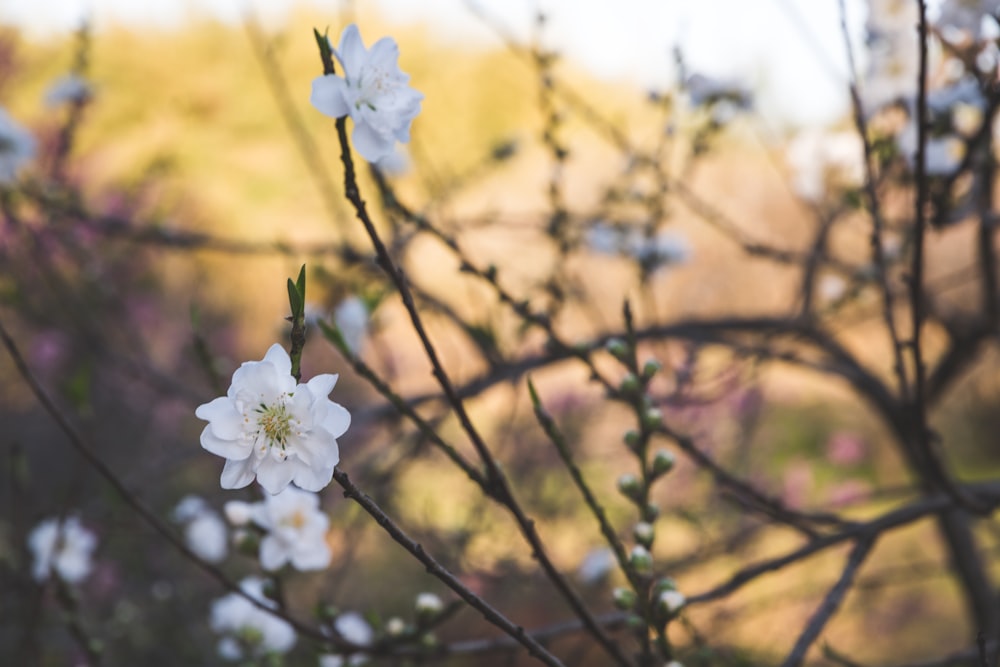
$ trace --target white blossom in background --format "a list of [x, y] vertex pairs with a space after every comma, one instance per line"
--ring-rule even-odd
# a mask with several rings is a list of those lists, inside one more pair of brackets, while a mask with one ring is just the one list
[[352, 141], [357, 151], [367, 160], [374, 163], [391, 154], [397, 141], [405, 143], [409, 141], [411, 123], [419, 112], [423, 95], [408, 85], [409, 77], [398, 68], [399, 49], [394, 39], [386, 37], [376, 42], [370, 50], [366, 49], [356, 25], [350, 24], [342, 33], [338, 47], [332, 50], [343, 72], [343, 76], [333, 74], [317, 77], [312, 84], [311, 103], [320, 112], [336, 119], [349, 115], [353, 122]]
[[355, 645], [362, 646], [370, 646], [374, 639], [374, 631], [366, 620], [358, 612], [347, 612], [337, 616], [334, 622], [334, 627], [341, 637]]
[[194, 553], [207, 562], [218, 563], [225, 559], [228, 553], [228, 534], [226, 525], [217, 512], [210, 507], [202, 498], [189, 494], [179, 502], [174, 511], [174, 519], [183, 525], [186, 544]]
[[45, 94], [45, 104], [49, 107], [57, 107], [66, 104], [82, 103], [90, 99], [93, 93], [91, 85], [86, 79], [74, 74], [70, 74], [58, 79], [51, 84]]
[[[965, 143], [955, 135], [946, 135], [937, 137], [929, 136], [926, 141], [925, 148], [925, 169], [927, 174], [933, 176], [943, 176], [948, 175], [955, 171], [963, 159], [965, 152]], [[900, 131], [896, 138], [897, 145], [900, 152], [906, 160], [911, 169], [915, 169], [917, 161], [918, 137], [916, 123], [911, 121]]]
[[631, 227], [617, 227], [605, 222], [597, 222], [586, 231], [584, 241], [591, 250], [598, 253], [620, 255], [635, 259], [651, 270], [655, 270], [661, 267], [685, 263], [691, 258], [691, 247], [686, 237], [671, 231], [661, 231], [652, 236], [648, 236], [642, 230]]
[[365, 664], [368, 660], [367, 656], [359, 654], [352, 654], [349, 658], [345, 658], [339, 655], [329, 654], [319, 656], [318, 667], [356, 667]]
[[863, 145], [858, 133], [849, 131], [831, 132], [820, 130], [806, 130], [796, 135], [786, 148], [786, 159], [792, 171], [792, 187], [797, 195], [808, 201], [821, 202], [829, 190], [859, 187], [864, 179]]
[[246, 526], [251, 521], [253, 513], [253, 504], [242, 501], [227, 501], [224, 506], [224, 513], [230, 524], [236, 527]]
[[289, 563], [295, 568], [302, 571], [323, 569], [329, 566], [332, 556], [330, 548], [326, 541], [329, 519], [319, 508], [319, 495], [290, 486], [282, 492], [266, 497], [264, 501], [251, 505], [250, 510], [251, 520], [266, 532], [260, 543], [260, 555], [262, 567], [266, 570], [273, 571]]
[[826, 274], [820, 280], [818, 286], [818, 293], [823, 300], [829, 302], [834, 302], [839, 300], [845, 295], [848, 284], [842, 276], [834, 274]]
[[586, 555], [577, 570], [577, 575], [581, 581], [587, 584], [596, 584], [605, 578], [611, 571], [615, 565], [616, 561], [614, 553], [612, 549], [608, 547], [601, 547], [590, 550]]
[[744, 110], [751, 108], [753, 103], [753, 96], [750, 90], [742, 83], [734, 79], [718, 79], [695, 72], [684, 81], [684, 89], [687, 93], [692, 106], [705, 106], [720, 102], [728, 102], [737, 109]]
[[367, 307], [362, 299], [352, 295], [340, 302], [335, 309], [333, 315], [334, 321], [348, 348], [355, 354], [359, 354], [368, 335], [370, 315]]
[[3, 108], [0, 108], [0, 185], [9, 184], [14, 182], [20, 169], [35, 156], [35, 139], [31, 134], [12, 119]]
[[988, 21], [990, 16], [1000, 12], [1000, 0], [945, 0], [941, 4], [935, 25], [951, 42], [958, 42], [968, 38], [977, 41], [989, 35]]
[[390, 153], [382, 157], [376, 162], [376, 166], [384, 173], [391, 176], [401, 176], [409, 172], [411, 168], [411, 163], [409, 155], [405, 149], [397, 145], [393, 149]]
[[427, 592], [422, 592], [416, 597], [415, 604], [415, 609], [417, 614], [430, 616], [439, 614], [443, 610], [444, 605], [440, 597], [435, 594]]
[[94, 534], [83, 526], [77, 517], [69, 517], [64, 519], [50, 518], [43, 521], [33, 529], [28, 538], [28, 545], [34, 559], [32, 573], [35, 580], [41, 582], [46, 580], [53, 574], [65, 582], [73, 584], [81, 582], [89, 575], [92, 569], [91, 557], [97, 543]]
[[865, 113], [871, 115], [888, 105], [897, 101], [910, 102], [916, 96], [919, 73], [919, 50], [917, 46], [917, 34], [918, 12], [916, 4], [910, 0], [868, 0], [869, 14], [866, 27], [869, 62], [865, 78], [861, 86], [862, 105]]
[[[293, 627], [284, 620], [259, 607], [237, 593], [231, 593], [213, 602], [211, 610], [210, 625], [213, 631], [222, 635], [217, 649], [220, 656], [233, 661], [259, 657], [272, 653], [282, 654], [288, 652], [297, 641]], [[263, 591], [264, 581], [256, 577], [248, 577], [241, 582], [240, 586], [243, 591], [269, 608], [276, 608], [276, 603], [265, 596]]]
[[337, 438], [347, 431], [351, 417], [346, 408], [327, 399], [339, 376], [322, 373], [305, 383], [297, 383], [290, 374], [291, 362], [287, 352], [276, 343], [268, 351], [262, 361], [244, 363], [234, 374], [227, 395], [197, 407], [196, 416], [209, 422], [201, 434], [201, 444], [207, 451], [227, 459], [221, 477], [221, 487], [230, 489], [246, 487], [256, 478], [263, 488], [272, 494], [282, 492], [291, 481], [304, 490], [318, 491], [328, 485], [340, 456]]

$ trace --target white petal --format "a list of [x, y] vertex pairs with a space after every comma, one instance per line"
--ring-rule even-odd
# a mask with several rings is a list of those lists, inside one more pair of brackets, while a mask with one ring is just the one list
[[288, 561], [289, 554], [279, 540], [272, 536], [265, 536], [260, 543], [260, 554], [261, 564], [264, 569], [268, 571], [273, 571], [278, 569]]
[[300, 466], [295, 469], [294, 482], [298, 487], [307, 491], [318, 492], [330, 484], [336, 463], [332, 465], [324, 467], [316, 466]]
[[269, 493], [273, 495], [279, 493], [284, 490], [291, 481], [295, 473], [295, 462], [291, 460], [282, 461], [278, 461], [268, 456], [260, 465], [257, 471], [257, 479], [261, 486]]
[[309, 380], [306, 384], [313, 396], [317, 398], [327, 398], [335, 385], [339, 377], [337, 374], [322, 374], [316, 376]]
[[320, 570], [328, 567], [332, 559], [332, 553], [325, 541], [322, 541], [308, 545], [309, 548], [299, 548], [292, 555], [291, 560], [294, 567], [299, 570]]
[[352, 134], [352, 141], [359, 154], [369, 162], [376, 162], [392, 152], [394, 145], [394, 140], [380, 136], [369, 124], [362, 122], [355, 124]]
[[326, 413], [321, 424], [322, 428], [329, 432], [334, 438], [338, 438], [348, 430], [351, 422], [351, 415], [344, 407], [337, 403], [329, 401], [326, 407]]
[[368, 55], [363, 43], [359, 30], [356, 24], [351, 24], [345, 28], [342, 33], [336, 54], [341, 63], [347, 71], [346, 73], [350, 75], [357, 71], [368, 60]]
[[254, 460], [251, 456], [243, 460], [227, 460], [220, 478], [221, 487], [227, 489], [232, 489], [243, 488], [252, 482], [255, 476], [254, 465]]
[[371, 48], [368, 54], [368, 61], [370, 65], [388, 71], [396, 70], [398, 66], [399, 49], [397, 44], [393, 38], [389, 37], [383, 37], [376, 42]]
[[233, 400], [228, 397], [219, 397], [209, 403], [199, 406], [195, 413], [198, 418], [209, 421], [213, 432], [217, 436], [225, 440], [232, 440], [238, 438], [243, 430], [244, 422], [243, 416], [236, 408]]
[[325, 75], [314, 79], [312, 83], [312, 89], [310, 101], [314, 108], [326, 115], [335, 118], [340, 118], [349, 114], [349, 106], [345, 99], [346, 82], [341, 77], [334, 75]]
[[252, 449], [249, 444], [240, 440], [231, 440], [219, 438], [212, 430], [212, 425], [208, 424], [204, 429], [201, 435], [200, 442], [203, 448], [212, 453], [227, 459], [240, 460], [246, 459], [250, 456]]
[[281, 376], [291, 376], [291, 361], [289, 355], [281, 345], [276, 343], [271, 346], [265, 355], [263, 361], [273, 364]]

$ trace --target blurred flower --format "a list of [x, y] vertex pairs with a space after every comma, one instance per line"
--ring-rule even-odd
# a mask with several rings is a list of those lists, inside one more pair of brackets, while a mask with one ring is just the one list
[[270, 494], [280, 493], [291, 482], [308, 491], [318, 491], [328, 485], [340, 456], [337, 438], [346, 431], [350, 423], [350, 414], [343, 407], [327, 398], [337, 380], [337, 375], [322, 374], [298, 385], [291, 375], [291, 361], [286, 351], [276, 343], [268, 351], [262, 361], [244, 363], [234, 374], [227, 395], [197, 407], [196, 416], [209, 422], [201, 434], [201, 445], [210, 452], [227, 459], [221, 478], [221, 487], [229, 489], [246, 487], [255, 477]]
[[374, 638], [374, 631], [365, 619], [358, 612], [347, 612], [338, 616], [334, 622], [334, 627], [341, 637], [355, 645], [362, 646], [367, 646], [371, 644]]
[[384, 173], [393, 176], [400, 176], [406, 174], [410, 169], [411, 165], [409, 156], [405, 150], [399, 146], [395, 146], [392, 151], [381, 158], [376, 163], [377, 167]]
[[796, 194], [808, 201], [820, 202], [830, 189], [840, 189], [858, 187], [864, 180], [863, 144], [856, 132], [829, 132], [817, 130], [799, 132], [787, 146], [786, 159], [793, 172], [792, 187]]
[[175, 520], [185, 525], [185, 539], [188, 546], [194, 553], [207, 562], [218, 563], [225, 559], [228, 552], [227, 537], [227, 528], [218, 513], [209, 507], [202, 498], [189, 494], [179, 502], [173, 513]]
[[368, 309], [363, 300], [356, 296], [352, 295], [340, 302], [334, 311], [333, 318], [335, 323], [350, 351], [355, 354], [359, 353], [367, 336], [369, 323], [369, 314]]
[[820, 280], [818, 286], [818, 293], [823, 300], [829, 302], [835, 302], [842, 298], [846, 292], [847, 282], [842, 276], [834, 274], [825, 274]]
[[96, 538], [92, 532], [82, 526], [77, 516], [63, 519], [51, 518], [40, 523], [29, 535], [28, 544], [34, 558], [33, 569], [33, 577], [40, 582], [49, 578], [53, 573], [67, 583], [78, 583], [87, 577], [92, 569], [91, 557], [96, 545]]
[[19, 170], [35, 156], [35, 139], [30, 133], [15, 122], [4, 109], [0, 107], [0, 185], [13, 183]]
[[[933, 176], [947, 175], [955, 171], [961, 163], [965, 153], [965, 143], [953, 134], [937, 137], [929, 136], [926, 141], [925, 150], [925, 169], [927, 174]], [[916, 123], [911, 121], [900, 131], [896, 138], [897, 146], [911, 168], [914, 169], [917, 161], [918, 137]]]
[[62, 77], [53, 82], [45, 93], [45, 104], [50, 107], [56, 107], [68, 103], [81, 103], [89, 100], [93, 93], [91, 85], [85, 78], [74, 74], [70, 74]]
[[782, 499], [785, 505], [791, 509], [799, 509], [805, 506], [808, 499], [809, 493], [813, 486], [813, 474], [811, 465], [804, 461], [795, 461], [788, 466], [784, 472]]
[[577, 570], [577, 575], [581, 581], [587, 584], [596, 584], [605, 578], [610, 572], [616, 563], [614, 553], [610, 547], [600, 547], [591, 550], [587, 553]]
[[871, 492], [871, 488], [868, 484], [861, 480], [851, 479], [836, 485], [829, 489], [827, 493], [827, 503], [834, 507], [839, 507], [853, 503], [867, 498]]
[[984, 21], [1000, 11], [1000, 0], [944, 0], [939, 9], [939, 14], [935, 24], [946, 36], [950, 33], [958, 33], [953, 41], [957, 41], [966, 36], [978, 40], [984, 37]]
[[711, 78], [698, 72], [689, 76], [684, 83], [684, 87], [693, 106], [706, 106], [721, 103], [727, 103], [734, 110], [745, 110], [751, 108], [753, 103], [753, 96], [749, 89], [744, 85], [736, 80]]
[[671, 231], [661, 231], [653, 235], [648, 235], [641, 230], [631, 227], [620, 227], [599, 220], [587, 230], [584, 237], [586, 244], [592, 251], [603, 254], [623, 255], [637, 260], [649, 271], [654, 271], [660, 267], [685, 263], [690, 259], [691, 253], [690, 245], [686, 237]]
[[444, 606], [442, 600], [436, 594], [426, 592], [418, 594], [415, 604], [416, 614], [421, 615], [433, 616], [438, 614], [442, 611]]
[[866, 446], [864, 440], [858, 435], [845, 432], [839, 432], [832, 435], [826, 443], [826, 457], [832, 463], [843, 466], [855, 465], [862, 462], [866, 455]]
[[910, 102], [916, 94], [919, 73], [919, 51], [917, 47], [917, 33], [914, 28], [918, 21], [916, 4], [909, 0], [869, 0], [869, 15], [866, 25], [869, 60], [868, 70], [861, 91], [864, 112], [869, 115], [892, 103], [900, 101]]
[[368, 661], [368, 657], [360, 654], [355, 654], [346, 659], [339, 655], [327, 654], [319, 656], [318, 667], [355, 667], [364, 664]]
[[343, 30], [338, 48], [332, 51], [344, 71], [344, 77], [332, 74], [316, 78], [312, 84], [311, 102], [316, 109], [328, 116], [339, 118], [349, 115], [354, 123], [352, 140], [357, 151], [369, 162], [375, 162], [391, 154], [396, 141], [408, 142], [410, 137], [410, 125], [419, 111], [423, 95], [407, 85], [410, 77], [399, 70], [398, 64], [399, 50], [395, 40], [387, 37], [376, 42], [370, 50], [366, 49], [356, 25], [352, 24]]
[[290, 562], [298, 570], [319, 570], [328, 567], [332, 557], [326, 538], [329, 521], [327, 516], [319, 510], [319, 498], [317, 494], [289, 487], [278, 494], [267, 496], [265, 500], [251, 505], [250, 512], [252, 521], [267, 532], [260, 544], [260, 555], [262, 567], [266, 570], [273, 571]]
[[228, 521], [234, 526], [238, 527], [247, 525], [252, 518], [253, 504], [242, 501], [227, 501], [224, 506], [224, 513]]
[[[229, 660], [239, 660], [263, 656], [269, 653], [286, 653], [294, 646], [296, 639], [294, 628], [284, 620], [260, 608], [239, 594], [231, 593], [212, 603], [210, 624], [213, 631], [224, 635], [218, 645], [218, 655]], [[248, 595], [269, 608], [276, 608], [276, 603], [265, 596], [263, 591], [264, 581], [256, 577], [249, 577], [240, 582], [241, 589]]]

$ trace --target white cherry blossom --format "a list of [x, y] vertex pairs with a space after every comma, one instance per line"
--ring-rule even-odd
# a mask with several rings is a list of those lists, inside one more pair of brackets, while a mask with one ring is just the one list
[[369, 50], [365, 47], [356, 24], [351, 24], [342, 33], [338, 47], [332, 51], [343, 71], [343, 76], [332, 74], [316, 78], [312, 84], [311, 103], [320, 112], [334, 118], [341, 118], [349, 115], [354, 123], [352, 141], [357, 151], [369, 162], [376, 162], [392, 154], [396, 142], [408, 142], [410, 137], [410, 124], [419, 112], [423, 95], [408, 85], [409, 77], [398, 68], [399, 49], [395, 41], [388, 37], [380, 39]]
[[36, 581], [44, 581], [54, 574], [67, 583], [78, 583], [83, 580], [90, 574], [92, 567], [91, 561], [92, 553], [96, 547], [96, 536], [82, 525], [77, 517], [69, 517], [64, 519], [50, 518], [40, 523], [29, 535], [28, 544], [34, 558], [32, 574]]
[[283, 491], [251, 506], [250, 515], [255, 524], [267, 531], [260, 544], [261, 564], [265, 570], [273, 571], [288, 563], [300, 571], [325, 569], [330, 563], [332, 554], [326, 539], [329, 522], [328, 518], [319, 508], [319, 498], [316, 494], [300, 490], [294, 487], [288, 487]]
[[244, 363], [234, 374], [227, 395], [197, 407], [196, 416], [209, 422], [201, 434], [201, 444], [207, 451], [227, 459], [221, 477], [221, 487], [229, 489], [246, 487], [256, 478], [264, 489], [273, 494], [281, 492], [291, 482], [308, 491], [318, 491], [328, 485], [340, 456], [337, 438], [347, 431], [351, 417], [346, 408], [327, 399], [339, 376], [322, 373], [305, 383], [297, 383], [291, 375], [291, 361], [286, 351], [276, 343], [268, 351], [262, 361]]
[[[221, 657], [231, 660], [259, 657], [272, 653], [282, 654], [288, 652], [296, 642], [296, 633], [289, 623], [261, 608], [237, 593], [231, 593], [213, 602], [211, 610], [210, 625], [213, 631], [223, 635], [217, 650]], [[265, 596], [263, 591], [264, 581], [256, 577], [248, 577], [241, 582], [240, 587], [248, 595], [269, 608], [276, 608], [276, 603]]]
[[12, 119], [4, 109], [0, 108], [0, 185], [9, 184], [14, 182], [20, 169], [34, 157], [36, 143], [34, 137], [26, 130]]
[[228, 553], [228, 541], [227, 528], [221, 517], [201, 497], [189, 495], [180, 500], [173, 513], [175, 520], [184, 525], [184, 533], [186, 544], [194, 553], [207, 562], [218, 563], [225, 559]]

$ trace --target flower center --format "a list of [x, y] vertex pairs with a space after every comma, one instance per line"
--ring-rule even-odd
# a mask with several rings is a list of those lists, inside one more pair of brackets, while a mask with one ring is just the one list
[[255, 410], [259, 415], [257, 422], [258, 426], [258, 437], [263, 436], [268, 447], [277, 445], [284, 449], [287, 441], [292, 432], [291, 423], [291, 417], [284, 403], [279, 403], [269, 406], [262, 404]]
[[359, 95], [355, 102], [356, 109], [366, 106], [373, 111], [377, 111], [376, 102], [378, 98], [396, 87], [388, 72], [376, 67], [366, 67], [361, 72], [358, 78], [357, 85]]

